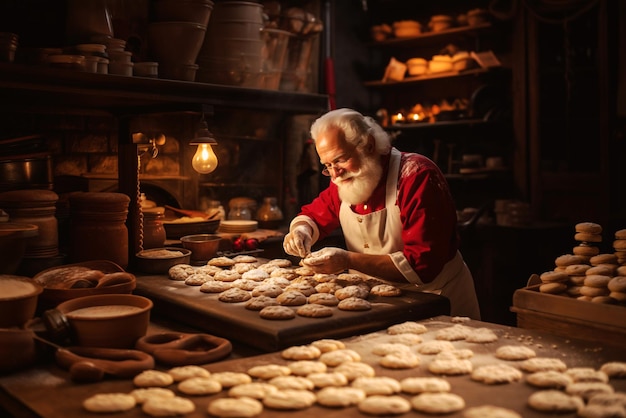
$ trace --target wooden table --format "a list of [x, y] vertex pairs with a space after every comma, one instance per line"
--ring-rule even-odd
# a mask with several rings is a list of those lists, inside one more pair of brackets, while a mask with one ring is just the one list
[[[129, 392], [134, 388], [131, 380], [106, 380], [102, 382], [87, 384], [75, 384], [68, 379], [68, 373], [51, 364], [45, 364], [38, 367], [9, 376], [0, 377], [0, 399], [4, 408], [12, 408], [18, 417], [59, 418], [75, 418], [89, 416], [81, 407], [82, 400], [93, 394], [103, 392]], [[584, 366], [597, 368], [605, 362], [611, 360], [626, 361], [623, 349], [603, 348], [600, 344], [559, 337], [549, 334], [477, 321], [470, 321], [464, 325], [475, 327], [489, 327], [499, 336], [498, 341], [486, 344], [469, 343], [464, 341], [454, 341], [455, 348], [470, 348], [474, 353], [472, 360], [474, 368], [499, 361], [492, 355], [500, 345], [523, 344], [534, 349], [539, 357], [556, 357], [564, 361], [569, 367]], [[509, 408], [517, 411], [526, 418], [543, 417], [548, 415], [531, 410], [526, 404], [529, 395], [537, 390], [522, 382], [490, 386], [472, 381], [468, 375], [444, 378], [451, 383], [452, 392], [464, 398], [467, 407], [492, 404]], [[394, 370], [384, 369], [377, 365], [379, 358], [371, 353], [373, 345], [388, 337], [385, 330], [343, 339], [346, 345], [360, 353], [363, 361], [372, 365], [379, 376], [388, 376], [398, 379], [411, 376], [434, 376], [426, 369], [433, 356], [421, 355], [421, 363], [419, 367], [407, 370]], [[315, 406], [304, 410], [285, 412], [265, 409], [260, 418], [289, 417], [313, 418], [323, 415], [328, 418], [367, 417], [355, 407], [333, 409]], [[237, 371], [244, 372], [253, 366], [264, 364], [288, 364], [277, 352], [244, 358], [233, 359], [207, 365], [210, 371]], [[420, 321], [430, 330], [422, 336], [424, 341], [434, 338], [433, 334], [437, 330], [451, 325], [451, 317], [440, 316]], [[227, 395], [225, 390], [216, 395], [191, 397], [196, 405], [196, 411], [186, 417], [207, 417], [207, 406], [213, 400]], [[146, 417], [138, 407], [114, 417]], [[618, 391], [626, 391], [626, 379], [613, 379], [610, 383]], [[416, 412], [409, 412], [402, 417], [414, 417], [425, 416]], [[445, 417], [461, 417], [463, 412], [459, 412]], [[575, 417], [575, 414], [560, 414], [559, 417]], [[410, 395], [400, 394], [408, 399]]]

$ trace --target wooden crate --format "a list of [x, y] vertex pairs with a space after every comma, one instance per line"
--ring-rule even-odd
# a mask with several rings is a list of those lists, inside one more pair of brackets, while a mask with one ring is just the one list
[[517, 314], [517, 326], [521, 328], [546, 331], [559, 336], [597, 342], [626, 348], [626, 306], [602, 304], [583, 301], [563, 296], [541, 293], [537, 285], [515, 290], [513, 297], [513, 305], [511, 310]]

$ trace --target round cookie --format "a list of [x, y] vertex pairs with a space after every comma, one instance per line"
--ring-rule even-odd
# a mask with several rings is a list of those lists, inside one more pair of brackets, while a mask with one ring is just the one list
[[313, 304], [317, 304], [327, 306], [337, 306], [339, 302], [336, 296], [330, 293], [316, 293], [308, 296], [308, 303]]
[[615, 231], [614, 237], [617, 239], [626, 239], [626, 229], [622, 229]]
[[626, 303], [626, 292], [615, 292], [611, 291], [609, 295], [609, 297], [613, 299], [619, 303], [623, 303], [622, 304]]
[[233, 288], [238, 288], [242, 290], [250, 292], [260, 285], [261, 285], [262, 282], [258, 282], [250, 279], [245, 279], [241, 278], [232, 282]]
[[291, 374], [291, 369], [287, 366], [275, 364], [265, 364], [263, 365], [254, 366], [247, 370], [247, 374], [253, 377], [261, 379], [268, 380], [278, 376], [286, 376]]
[[281, 352], [281, 357], [288, 360], [311, 360], [320, 358], [322, 353], [320, 349], [313, 345], [301, 345], [299, 346], [292, 346], [285, 349]]
[[237, 385], [248, 383], [252, 382], [252, 378], [246, 373], [238, 372], [225, 371], [223, 372], [215, 372], [211, 374], [211, 378], [215, 379], [221, 384], [223, 388], [230, 388]]
[[253, 289], [251, 293], [253, 297], [260, 296], [266, 296], [274, 298], [278, 296], [283, 293], [283, 288], [277, 284], [274, 284], [265, 282], [257, 286]]
[[453, 325], [436, 331], [435, 335], [435, 339], [439, 340], [452, 341], [464, 340], [466, 338], [472, 333], [474, 332], [474, 328], [465, 325], [459, 324], [455, 324]]
[[598, 382], [607, 383], [609, 379], [607, 374], [602, 371], [589, 367], [575, 367], [573, 368], [569, 368], [565, 373], [572, 378], [574, 382]]
[[569, 275], [565, 272], [555, 271], [548, 271], [541, 274], [540, 278], [543, 283], [554, 283], [563, 282], [567, 281]]
[[583, 407], [577, 412], [577, 416], [583, 418], [613, 417], [626, 418], [626, 409], [621, 405], [616, 404], [612, 405], [588, 404]]
[[242, 279], [249, 280], [258, 281], [262, 281], [270, 277], [269, 273], [261, 269], [253, 269], [243, 273], [241, 276]]
[[251, 297], [250, 292], [244, 290], [236, 287], [233, 287], [223, 292], [218, 295], [218, 300], [222, 302], [229, 303], [236, 303], [248, 301]]
[[561, 360], [557, 358], [547, 357], [535, 357], [522, 361], [520, 367], [523, 371], [531, 373], [541, 371], [546, 371], [551, 370], [563, 372], [567, 369], [567, 365]]
[[350, 298], [355, 298], [366, 299], [369, 294], [369, 289], [363, 286], [357, 285], [350, 285], [339, 289], [337, 289], [334, 294], [341, 301]]
[[233, 256], [233, 260], [237, 263], [254, 263], [259, 262], [257, 258], [253, 256], [244, 254], [241, 254], [234, 257]]
[[298, 376], [307, 376], [313, 373], [325, 373], [327, 370], [327, 365], [320, 361], [304, 360], [292, 361], [288, 366], [292, 374]]
[[528, 405], [535, 410], [543, 412], [556, 412], [560, 413], [575, 412], [584, 406], [584, 402], [579, 396], [572, 396], [558, 390], [541, 390], [530, 395], [528, 399]]
[[388, 297], [394, 297], [399, 296], [403, 293], [401, 289], [395, 286], [387, 284], [380, 284], [372, 287], [370, 291], [372, 295]]
[[247, 309], [255, 311], [259, 311], [266, 307], [271, 306], [277, 306], [279, 305], [275, 298], [267, 296], [259, 296], [253, 297], [246, 302], [245, 307]]
[[298, 410], [305, 409], [313, 405], [317, 398], [315, 393], [305, 390], [286, 389], [269, 394], [262, 401], [264, 405], [269, 408], [281, 410]]
[[347, 349], [339, 349], [323, 353], [318, 359], [330, 367], [338, 367], [334, 371], [346, 374], [351, 374], [356, 369], [358, 375], [373, 376], [373, 369], [368, 363], [361, 363], [361, 357], [359, 353], [353, 350], [345, 348]]
[[616, 276], [612, 278], [611, 279], [607, 284], [608, 289], [612, 292], [619, 292], [626, 293], [626, 276]]
[[411, 403], [403, 397], [396, 395], [388, 396], [374, 395], [366, 398], [358, 404], [358, 410], [366, 414], [373, 415], [398, 415], [411, 411]]
[[599, 264], [597, 265], [589, 268], [585, 273], [585, 275], [601, 275], [610, 276], [612, 277], [615, 273], [617, 269], [617, 266], [613, 264]]
[[222, 256], [218, 257], [215, 257], [208, 261], [208, 265], [220, 267], [232, 267], [237, 262], [232, 259], [228, 257]]
[[522, 377], [522, 372], [518, 369], [508, 365], [499, 363], [500, 364], [493, 364], [481, 366], [473, 370], [470, 376], [472, 380], [488, 384], [497, 384], [510, 383], [515, 381], [519, 381]]
[[293, 267], [293, 266], [290, 260], [286, 259], [273, 259], [269, 261], [266, 264], [273, 266], [279, 267], [280, 268], [284, 268]]
[[156, 397], [150, 398], [142, 405], [142, 411], [146, 414], [152, 416], [173, 416], [189, 414], [195, 410], [195, 405], [192, 400], [177, 396], [172, 398], [160, 398]]
[[403, 333], [399, 334], [395, 334], [390, 336], [388, 340], [391, 343], [398, 343], [410, 346], [420, 344], [423, 340], [421, 336], [417, 334], [407, 333]]
[[559, 294], [563, 292], [567, 289], [567, 285], [563, 283], [558, 282], [555, 282], [551, 283], [545, 283], [539, 286], [539, 290], [541, 293], [554, 294]]
[[468, 335], [465, 339], [466, 342], [475, 343], [487, 343], [497, 341], [498, 337], [492, 329], [482, 327], [484, 328], [475, 328], [473, 332]]
[[593, 245], [589, 245], [581, 244], [581, 245], [574, 247], [572, 251], [574, 255], [576, 255], [584, 257], [590, 257], [598, 255], [600, 251], [599, 247]]
[[448, 392], [452, 389], [450, 383], [445, 379], [437, 377], [407, 377], [400, 381], [402, 391], [411, 394], [416, 394], [426, 392]]
[[504, 345], [497, 348], [495, 353], [495, 357], [500, 359], [514, 361], [524, 360], [536, 357], [536, 352], [531, 348], [526, 346], [520, 345]]
[[473, 365], [470, 360], [464, 359], [446, 359], [436, 358], [430, 362], [428, 366], [428, 370], [434, 374], [449, 375], [460, 375], [467, 374], [471, 373], [473, 369]]
[[571, 265], [578, 264], [582, 264], [584, 260], [579, 256], [571, 254], [565, 254], [560, 256], [555, 259], [555, 265], [559, 267], [565, 267]]
[[346, 377], [349, 382], [351, 382], [360, 377], [375, 377], [375, 371], [373, 367], [366, 363], [358, 361], [347, 361], [338, 365], [334, 371], [342, 374]]
[[248, 397], [239, 397], [237, 398], [221, 398], [213, 400], [209, 405], [207, 411], [209, 414], [217, 417], [236, 417], [243, 418], [254, 417], [262, 413], [263, 409], [263, 404], [258, 400]]
[[166, 372], [151, 369], [143, 371], [135, 376], [133, 380], [134, 385], [138, 387], [165, 387], [170, 385], [174, 382], [174, 378]]
[[611, 304], [615, 303], [616, 301], [612, 298], [610, 296], [600, 296], [592, 297], [591, 301], [592, 303]]
[[593, 266], [595, 266], [601, 264], [617, 264], [617, 256], [614, 254], [603, 253], [605, 254], [599, 254], [590, 258], [589, 263]]
[[317, 318], [329, 317], [333, 315], [333, 311], [330, 307], [319, 304], [309, 303], [299, 307], [296, 311], [296, 314], [304, 317]]
[[257, 267], [256, 263], [244, 263], [238, 262], [230, 268], [231, 270], [236, 272], [240, 274], [242, 274], [249, 271], [257, 268]]
[[596, 223], [590, 222], [580, 222], [582, 223], [577, 223], [575, 226], [575, 232], [587, 233], [594, 234], [601, 234], [603, 230], [601, 225]]
[[314, 386], [313, 382], [302, 376], [296, 376], [290, 375], [288, 376], [277, 376], [269, 380], [268, 384], [269, 383], [276, 387], [280, 390], [313, 390], [315, 386]]
[[348, 384], [348, 379], [344, 374], [336, 372], [325, 372], [323, 373], [312, 373], [307, 376], [307, 379], [311, 380], [316, 388], [335, 387], [339, 387], [344, 386]]
[[529, 374], [526, 378], [527, 383], [535, 387], [549, 389], [561, 389], [574, 382], [573, 379], [563, 372], [554, 370], [547, 370], [545, 371], [540, 371]]
[[169, 268], [168, 273], [170, 279], [178, 281], [183, 281], [191, 274], [195, 273], [196, 269], [192, 266], [188, 264], [179, 264], [173, 266]]
[[124, 393], [98, 393], [84, 400], [82, 404], [84, 409], [90, 412], [103, 413], [109, 413], [126, 411], [135, 407], [136, 401], [132, 395]]
[[591, 298], [599, 296], [608, 296], [610, 293], [609, 289], [605, 287], [595, 287], [587, 286], [583, 285], [580, 289], [580, 292], [582, 296], [592, 297]]
[[319, 349], [321, 353], [323, 353], [340, 349], [345, 349], [346, 347], [342, 341], [334, 339], [322, 339], [311, 342], [311, 345]]
[[233, 386], [228, 392], [229, 396], [237, 398], [242, 397], [246, 397], [256, 399], [262, 399], [270, 393], [276, 392], [278, 389], [277, 387], [266, 382], [252, 382]]
[[221, 293], [231, 288], [232, 288], [232, 283], [228, 282], [224, 282], [215, 280], [211, 280], [206, 282], [201, 285], [199, 290], [204, 293]]
[[407, 321], [402, 323], [389, 326], [387, 329], [387, 333], [392, 335], [405, 333], [420, 334], [426, 333], [428, 330], [426, 326], [420, 323], [412, 321]]
[[490, 405], [482, 405], [468, 408], [464, 411], [463, 416], [465, 418], [522, 418], [522, 416], [516, 412], [512, 410], [506, 408]]
[[232, 270], [223, 270], [219, 272], [218, 272], [213, 276], [215, 280], [219, 281], [228, 282], [233, 282], [241, 278], [241, 274], [236, 271]]
[[313, 294], [317, 293], [316, 288], [310, 284], [306, 282], [296, 282], [295, 279], [292, 283], [285, 288], [285, 292], [294, 291], [299, 292], [308, 297]]
[[277, 320], [284, 320], [291, 319], [295, 318], [296, 314], [294, 310], [288, 307], [284, 306], [277, 305], [275, 306], [267, 306], [261, 309], [259, 312], [260, 317], [264, 319]]
[[157, 397], [172, 398], [176, 396], [174, 392], [168, 388], [156, 387], [147, 387], [145, 388], [138, 388], [131, 391], [130, 395], [134, 397], [137, 404], [143, 404], [148, 398], [153, 397]]
[[609, 384], [602, 382], [575, 382], [566, 386], [565, 391], [569, 395], [581, 397], [586, 401], [590, 399], [594, 395], [601, 393], [609, 394], [614, 392], [614, 388]]
[[576, 241], [588, 243], [598, 243], [602, 242], [602, 235], [600, 234], [593, 234], [589, 233], [579, 232], [580, 233], [575, 233], [574, 238]]
[[184, 365], [186, 366], [173, 367], [166, 372], [171, 375], [176, 383], [177, 382], [190, 378], [195, 377], [210, 377], [210, 372], [206, 369], [197, 365]]
[[612, 361], [614, 362], [609, 362], [605, 363], [600, 367], [600, 371], [604, 372], [606, 374], [611, 378], [626, 378], [626, 362]]
[[571, 264], [573, 265], [568, 265], [565, 270], [564, 273], [570, 276], [574, 275], [577, 276], [581, 275], [585, 275], [586, 271], [593, 267], [587, 264]]
[[324, 388], [317, 393], [317, 402], [321, 405], [329, 407], [346, 407], [358, 404], [360, 402], [366, 398], [366, 394], [362, 389], [351, 387], [335, 387], [329, 386]]
[[429, 414], [448, 414], [462, 410], [465, 406], [465, 402], [463, 398], [456, 394], [445, 392], [438, 393], [423, 393], [416, 396], [411, 399], [411, 403], [414, 409], [419, 412], [423, 412]]
[[190, 395], [206, 395], [218, 393], [222, 390], [222, 386], [219, 381], [210, 377], [194, 377], [183, 380], [179, 383], [177, 387], [179, 391], [185, 394]]
[[436, 355], [436, 358], [445, 359], [469, 359], [474, 356], [474, 352], [470, 349], [465, 348], [465, 349], [444, 350]]
[[418, 346], [417, 349], [420, 354], [430, 355], [437, 354], [443, 351], [450, 350], [454, 350], [455, 348], [453, 344], [449, 341], [439, 340], [430, 340], [426, 341]]
[[352, 381], [351, 385], [352, 387], [362, 389], [367, 396], [378, 395], [391, 395], [401, 391], [401, 385], [396, 379], [386, 376], [373, 376], [369, 377], [361, 376], [363, 377], [358, 377]]
[[206, 282], [206, 281], [213, 280], [212, 276], [208, 274], [199, 272], [197, 272], [188, 276], [184, 281], [185, 284], [189, 286], [199, 286]]
[[413, 368], [419, 366], [420, 362], [420, 357], [414, 353], [408, 352], [410, 353], [391, 353], [384, 356], [380, 359], [379, 364], [383, 367], [390, 369], [406, 369]]
[[279, 295], [276, 299], [279, 304], [285, 306], [298, 306], [306, 304], [307, 298], [303, 293], [295, 290], [291, 290], [289, 291], [285, 291]]
[[613, 278], [610, 276], [596, 274], [591, 275], [586, 275], [585, 279], [583, 283], [584, 286], [601, 288], [605, 288], [611, 280]]
[[371, 309], [371, 305], [369, 301], [356, 297], [349, 297], [342, 300], [337, 305], [338, 309], [346, 311], [365, 311]]
[[373, 346], [371, 352], [376, 355], [383, 356], [394, 353], [401, 354], [407, 354], [411, 352], [410, 347], [404, 344], [396, 343], [378, 343]]

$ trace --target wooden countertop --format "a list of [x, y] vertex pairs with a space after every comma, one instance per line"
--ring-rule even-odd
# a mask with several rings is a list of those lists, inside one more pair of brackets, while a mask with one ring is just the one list
[[[68, 373], [50, 363], [29, 370], [0, 378], [0, 399], [5, 407], [16, 407], [20, 417], [65, 418], [84, 417], [88, 415], [82, 410], [81, 402], [90, 395], [103, 392], [130, 392], [134, 387], [130, 380], [106, 380], [102, 382], [87, 384], [77, 384], [68, 380]], [[470, 320], [465, 325], [475, 327], [486, 327], [492, 329], [499, 337], [498, 341], [485, 344], [470, 343], [463, 341], [454, 341], [455, 348], [469, 348], [475, 353], [471, 360], [474, 368], [497, 361], [493, 355], [500, 345], [521, 344], [533, 348], [539, 357], [557, 357], [571, 367], [592, 367], [597, 368], [607, 361], [626, 361], [626, 356], [623, 350], [604, 347], [596, 343], [567, 339], [540, 332]], [[488, 385], [472, 381], [468, 375], [444, 378], [451, 383], [451, 392], [463, 397], [467, 407], [489, 404], [510, 408], [529, 418], [547, 416], [529, 408], [526, 404], [529, 395], [536, 390], [522, 381], [508, 384]], [[391, 370], [382, 368], [377, 364], [379, 358], [371, 353], [374, 343], [387, 341], [388, 336], [385, 330], [344, 339], [346, 346], [360, 353], [363, 361], [373, 365], [378, 376], [389, 376], [399, 380], [411, 376], [435, 376], [426, 369], [433, 356], [421, 355], [421, 365], [413, 369], [403, 370]], [[267, 409], [259, 416], [265, 418], [284, 416], [310, 418], [322, 415], [329, 418], [366, 417], [355, 407], [333, 409], [315, 406], [299, 411], [278, 411]], [[234, 371], [245, 372], [252, 366], [264, 364], [287, 364], [278, 352], [245, 358], [241, 358], [210, 364], [205, 367], [211, 371]], [[452, 325], [451, 318], [446, 315], [420, 321], [430, 330], [422, 336], [424, 341], [433, 339], [435, 330]], [[226, 395], [224, 390], [216, 395], [190, 397], [196, 405], [196, 411], [186, 417], [207, 417], [207, 405], [213, 400]], [[126, 412], [114, 414], [117, 417], [145, 417], [139, 407]], [[612, 379], [610, 383], [616, 391], [626, 391], [626, 379]], [[410, 412], [401, 416], [412, 417], [425, 416], [416, 412]], [[461, 417], [463, 412], [459, 412], [445, 417]], [[559, 414], [560, 417], [574, 417], [576, 414]], [[408, 399], [410, 395], [400, 394]]]

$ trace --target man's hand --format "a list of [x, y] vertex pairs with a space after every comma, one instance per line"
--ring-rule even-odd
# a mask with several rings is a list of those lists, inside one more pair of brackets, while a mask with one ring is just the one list
[[303, 265], [310, 268], [317, 273], [328, 274], [336, 274], [348, 269], [348, 252], [342, 249], [333, 247], [327, 247], [313, 253], [308, 257], [304, 258], [302, 261]]
[[312, 242], [312, 233], [311, 228], [307, 225], [301, 224], [296, 226], [284, 237], [283, 247], [286, 253], [297, 257], [303, 258], [310, 254]]

